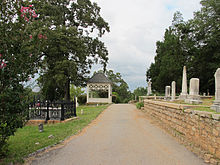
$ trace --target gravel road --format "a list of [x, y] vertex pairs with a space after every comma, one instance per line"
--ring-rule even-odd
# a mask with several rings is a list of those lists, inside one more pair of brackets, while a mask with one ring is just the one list
[[79, 135], [72, 138], [61, 147], [44, 153], [31, 161], [31, 165], [205, 165], [202, 159], [197, 157], [183, 146], [177, 143], [174, 138], [167, 134], [144, 117], [144, 114], [140, 111], [136, 109], [134, 105], [124, 104], [113, 104], [108, 108], [92, 123]]

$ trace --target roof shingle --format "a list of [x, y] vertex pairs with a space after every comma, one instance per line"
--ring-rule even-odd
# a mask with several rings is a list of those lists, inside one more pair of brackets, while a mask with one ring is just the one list
[[113, 83], [102, 73], [96, 73], [95, 76], [94, 74], [92, 78], [88, 80], [88, 83]]

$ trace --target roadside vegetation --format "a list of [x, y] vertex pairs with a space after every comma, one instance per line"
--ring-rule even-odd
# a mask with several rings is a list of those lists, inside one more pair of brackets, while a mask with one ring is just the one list
[[[32, 126], [26, 126], [22, 128], [18, 129], [14, 136], [10, 136], [9, 140], [8, 141], [8, 150], [9, 148], [8, 154], [4, 159], [0, 161], [0, 164], [8, 164], [12, 162], [15, 163], [21, 163], [24, 161], [23, 158], [36, 151], [45, 147], [60, 143], [62, 141], [69, 137], [78, 133], [85, 127], [100, 114], [103, 110], [107, 108], [108, 105], [103, 105], [101, 106], [79, 106], [77, 109], [77, 114], [79, 118], [65, 123], [61, 123], [44, 125], [44, 131], [40, 133], [38, 129], [38, 125]], [[81, 109], [83, 109], [83, 114], [81, 114]]]

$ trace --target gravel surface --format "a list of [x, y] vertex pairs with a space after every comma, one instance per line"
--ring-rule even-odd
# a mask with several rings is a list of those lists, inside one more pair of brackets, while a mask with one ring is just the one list
[[134, 105], [124, 104], [114, 104], [109, 107], [81, 133], [77, 136], [75, 136], [61, 147], [45, 152], [41, 155], [34, 158], [31, 162], [32, 165], [205, 165], [202, 159], [199, 158], [183, 146], [177, 143], [174, 138], [167, 134], [144, 117], [144, 114], [140, 111], [136, 109]]

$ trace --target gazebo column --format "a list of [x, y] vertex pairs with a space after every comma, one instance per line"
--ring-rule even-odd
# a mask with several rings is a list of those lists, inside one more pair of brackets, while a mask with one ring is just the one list
[[89, 92], [90, 90], [89, 85], [87, 85], [87, 104], [89, 101]]

